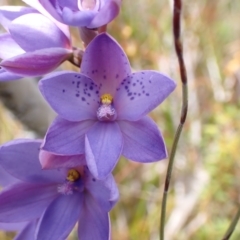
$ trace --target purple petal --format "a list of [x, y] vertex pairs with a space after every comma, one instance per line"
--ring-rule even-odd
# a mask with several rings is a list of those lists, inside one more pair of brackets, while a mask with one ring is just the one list
[[39, 185], [23, 183], [19, 183], [6, 188], [0, 193], [0, 221], [5, 222], [17, 222], [33, 220], [40, 217], [44, 211], [51, 202], [58, 194], [57, 189], [57, 185]]
[[6, 81], [17, 80], [22, 78], [22, 76], [8, 72], [2, 68], [0, 66], [0, 81]]
[[90, 171], [96, 178], [102, 179], [109, 175], [115, 166], [121, 154], [122, 149], [123, 145], [123, 140], [121, 132], [119, 127], [116, 122], [96, 122], [88, 132], [87, 132], [85, 141], [86, 161]]
[[59, 117], [57, 117], [48, 130], [45, 139], [42, 149], [46, 151], [61, 155], [74, 155], [83, 154], [85, 151], [84, 146], [84, 142], [85, 134], [94, 123], [94, 121], [88, 120], [80, 122], [71, 122], [66, 120]]
[[85, 183], [85, 187], [90, 193], [97, 202], [102, 209], [107, 212], [111, 210], [118, 200], [119, 198], [119, 192], [115, 181], [112, 175], [113, 174], [109, 174], [106, 179], [102, 180], [98, 180], [96, 179], [89, 173]]
[[0, 35], [0, 58], [3, 59], [10, 58], [17, 55], [25, 53], [25, 51], [14, 41], [9, 33], [5, 33]]
[[35, 232], [37, 225], [37, 220], [33, 221], [32, 221], [26, 225], [24, 229], [16, 236], [15, 236], [14, 240], [33, 240], [35, 237]]
[[83, 155], [77, 155], [67, 156], [55, 155], [46, 151], [41, 150], [39, 158], [40, 158], [40, 162], [42, 166], [43, 169], [64, 168], [73, 168], [79, 166], [86, 165], [85, 156]]
[[25, 76], [39, 76], [43, 75], [52, 71], [56, 68], [64, 61], [68, 59], [72, 54], [73, 53], [69, 50], [61, 48], [48, 48], [50, 49], [45, 49], [37, 50], [33, 52], [29, 52], [24, 54], [19, 55], [15, 57], [2, 61], [0, 65], [6, 69], [8, 71], [17, 74]]
[[158, 72], [154, 71], [144, 71], [135, 73], [125, 79], [120, 86], [119, 90], [116, 95], [114, 101], [114, 105], [117, 111], [118, 119], [122, 119], [126, 120], [135, 121], [139, 119], [146, 114], [151, 111], [156, 107], [175, 89], [176, 85], [174, 81], [166, 76]]
[[40, 81], [39, 86], [40, 90], [45, 98], [54, 110], [62, 117], [70, 121], [80, 121], [88, 119], [97, 119], [97, 110], [99, 106], [99, 90], [97, 86], [93, 83], [91, 79], [81, 74], [74, 72], [64, 71], [60, 71], [62, 72], [50, 74]]
[[82, 203], [83, 199], [82, 198], [82, 194], [74, 193], [70, 195], [62, 195], [53, 201], [47, 209], [39, 223], [39, 229], [37, 233], [37, 240], [41, 240], [66, 239], [75, 225], [79, 217], [80, 212], [84, 205]]
[[151, 118], [147, 117], [143, 117], [143, 118], [135, 122], [123, 121], [119, 121], [118, 123], [121, 129], [123, 135], [124, 141], [124, 145], [122, 154], [126, 157], [134, 161], [141, 162], [152, 162], [166, 158], [167, 158], [167, 153], [164, 141], [162, 136], [156, 124], [152, 120]]
[[26, 3], [32, 7], [36, 9], [41, 13], [51, 19], [51, 18], [55, 19], [60, 22], [62, 21], [61, 17], [60, 16], [49, 0], [22, 0]]
[[0, 186], [7, 186], [15, 183], [19, 181], [19, 180], [15, 178], [7, 172], [0, 166]]
[[83, 240], [98, 239], [106, 240], [110, 239], [110, 221], [108, 213], [101, 208], [96, 203], [92, 196], [90, 195], [85, 194], [85, 206], [80, 213], [79, 223], [78, 226], [78, 235], [79, 239]]
[[43, 171], [40, 164], [38, 156], [39, 156], [39, 152], [41, 141], [31, 140], [15, 140], [1, 146], [0, 151], [0, 164], [2, 168], [15, 178], [25, 182], [42, 184], [45, 183], [57, 183], [63, 181], [65, 178], [60, 171], [56, 170]]
[[70, 44], [69, 40], [61, 30], [51, 21], [46, 17], [40, 14], [36, 13], [24, 15], [14, 20], [10, 26], [9, 24], [9, 30], [12, 37], [24, 50], [28, 52], [42, 49], [47, 48], [70, 48]]
[[89, 24], [92, 20], [96, 14], [96, 11], [86, 10], [88, 11], [76, 11], [78, 12], [73, 11], [70, 9], [66, 7], [63, 10], [62, 15], [64, 23], [68, 25], [80, 27], [84, 27], [89, 25]]
[[20, 222], [16, 223], [0, 223], [0, 230], [9, 231], [16, 231], [20, 230], [24, 228], [28, 222]]
[[15, 19], [23, 15], [30, 13], [36, 13], [37, 11], [35, 9], [27, 7], [19, 6], [1, 6], [0, 9], [0, 23], [7, 29], [9, 24]]
[[100, 27], [110, 22], [119, 14], [121, 1], [117, 0], [111, 0], [113, 1], [108, 1], [100, 10], [93, 19], [89, 25], [86, 26], [89, 28], [95, 28]]
[[97, 85], [101, 87], [100, 91], [101, 95], [107, 93], [114, 95], [117, 88], [123, 79], [125, 79], [131, 72], [129, 62], [123, 50], [119, 44], [112, 38], [104, 33], [99, 35], [93, 40], [91, 42], [86, 49], [85, 53], [82, 60], [81, 68], [81, 72], [92, 79]]
[[61, 29], [68, 39], [70, 39], [70, 34], [69, 27], [66, 25], [62, 23], [62, 18], [56, 10], [52, 5], [49, 0], [22, 0], [26, 3], [36, 9], [45, 16], [46, 16], [52, 21]]

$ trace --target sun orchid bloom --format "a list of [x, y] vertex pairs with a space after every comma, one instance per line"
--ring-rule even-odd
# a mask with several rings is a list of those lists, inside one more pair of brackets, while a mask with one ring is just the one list
[[53, 17], [58, 21], [73, 26], [93, 28], [97, 28], [109, 23], [117, 16], [120, 10], [121, 0], [24, 0], [24, 2], [37, 9], [44, 14], [46, 14], [46, 11]]
[[8, 32], [0, 35], [0, 59], [4, 59], [0, 64], [0, 81], [14, 80], [22, 78], [24, 76], [40, 76], [50, 72], [59, 66], [62, 62], [71, 58], [73, 53], [71, 43], [69, 30], [67, 26], [59, 23], [54, 22], [34, 9], [25, 7], [2, 6], [4, 7], [0, 7], [0, 22]]
[[90, 171], [97, 178], [104, 178], [112, 171], [118, 160], [121, 154], [127, 158], [139, 162], [151, 162], [166, 158], [167, 154], [163, 138], [156, 124], [146, 114], [156, 107], [174, 90], [176, 85], [173, 80], [158, 72], [149, 70], [132, 73], [129, 62], [124, 52], [117, 42], [107, 34], [104, 33], [97, 36], [88, 46], [83, 57], [81, 67], [81, 73], [66, 71], [50, 74], [40, 81], [39, 86], [42, 93], [45, 98], [52, 107], [59, 115], [52, 124], [47, 132], [43, 146], [43, 150], [63, 155], [86, 154], [86, 161]]
[[[90, 173], [86, 166], [80, 166], [70, 169], [65, 168], [58, 170], [42, 170], [38, 157], [41, 141], [34, 140], [16, 140], [0, 146], [0, 166], [11, 175], [19, 181], [4, 188], [0, 193], [0, 223], [11, 223], [28, 221], [33, 223], [39, 218], [34, 235], [36, 240], [43, 240], [66, 239], [77, 222], [78, 222], [78, 235], [81, 240], [98, 239], [110, 239], [110, 229], [109, 212], [115, 204], [118, 199], [118, 190], [111, 174], [102, 181], [95, 179]], [[29, 238], [23, 238], [21, 240], [25, 240]]]

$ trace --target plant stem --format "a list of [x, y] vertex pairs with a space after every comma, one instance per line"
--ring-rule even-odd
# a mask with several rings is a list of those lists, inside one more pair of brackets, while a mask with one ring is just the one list
[[180, 37], [181, 27], [181, 23], [180, 16], [181, 18], [182, 0], [174, 0], [173, 24], [173, 30], [175, 49], [178, 59], [181, 78], [182, 86], [182, 104], [181, 111], [180, 122], [175, 135], [170, 155], [169, 159], [169, 163], [166, 176], [163, 196], [161, 212], [160, 229], [160, 240], [164, 240], [164, 230], [166, 213], [167, 199], [171, 177], [173, 166], [175, 155], [177, 148], [180, 136], [186, 119], [188, 110], [188, 92], [187, 77], [185, 65], [183, 57], [183, 53], [182, 44]]
[[222, 240], [226, 240], [230, 239], [231, 236], [234, 231], [240, 217], [240, 205], [238, 211], [236, 214], [230, 225], [225, 234], [223, 238], [222, 239]]

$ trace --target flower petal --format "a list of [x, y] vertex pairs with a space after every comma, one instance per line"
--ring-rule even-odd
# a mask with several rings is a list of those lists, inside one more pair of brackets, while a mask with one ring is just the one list
[[25, 76], [40, 76], [50, 72], [56, 68], [64, 61], [68, 59], [69, 59], [72, 54], [73, 53], [69, 50], [61, 48], [49, 48], [47, 49], [43, 49], [25, 53], [2, 61], [0, 65], [6, 69], [8, 71], [17, 74]]
[[106, 240], [110, 239], [110, 221], [108, 213], [102, 209], [99, 205], [97, 205], [93, 198], [89, 195], [85, 195], [85, 206], [80, 213], [80, 215], [78, 227], [78, 235], [79, 239], [83, 240], [102, 239]]
[[92, 20], [96, 14], [96, 12], [94, 11], [89, 10], [87, 11], [73, 11], [70, 9], [66, 7], [63, 8], [62, 16], [64, 23], [68, 25], [80, 27], [84, 27], [89, 25], [89, 24]]
[[86, 161], [90, 171], [97, 179], [102, 179], [108, 176], [111, 172], [115, 166], [121, 154], [123, 145], [123, 140], [121, 132], [119, 127], [116, 122], [96, 122], [87, 133], [85, 140]]
[[49, 152], [42, 150], [40, 152], [40, 157], [39, 155], [41, 165], [43, 169], [64, 168], [73, 168], [79, 166], [86, 165], [85, 156], [83, 155], [77, 155], [67, 156], [55, 155]]
[[61, 17], [60, 16], [49, 0], [22, 0], [26, 3], [32, 7], [36, 9], [41, 13], [51, 19], [51, 18], [55, 19], [60, 22], [62, 21]]
[[69, 27], [66, 25], [62, 23], [62, 18], [53, 6], [49, 0], [22, 0], [26, 3], [36, 9], [45, 16], [46, 16], [52, 21], [61, 29], [68, 39], [70, 39], [70, 34]]
[[167, 153], [164, 141], [162, 136], [156, 124], [152, 120], [152, 119], [146, 116], [139, 120], [135, 122], [123, 121], [119, 121], [118, 123], [121, 129], [123, 135], [124, 141], [124, 145], [122, 154], [126, 157], [134, 161], [141, 162], [152, 162], [167, 158]]
[[69, 40], [63, 32], [51, 21], [46, 17], [40, 14], [36, 13], [32, 13], [30, 14], [24, 15], [14, 20], [8, 27], [11, 35], [14, 40], [19, 44], [21, 48], [28, 52], [42, 49], [47, 48], [70, 48], [70, 44]]
[[15, 140], [1, 146], [0, 151], [0, 166], [15, 178], [25, 182], [42, 184], [45, 183], [57, 183], [63, 181], [65, 178], [60, 171], [56, 170], [43, 171], [40, 164], [38, 156], [39, 156], [39, 152], [41, 141], [31, 140]]
[[85, 134], [88, 130], [94, 123], [94, 121], [88, 120], [80, 122], [71, 122], [66, 120], [59, 117], [57, 117], [48, 130], [43, 144], [42, 149], [49, 152], [61, 155], [75, 155], [82, 154], [85, 152], [84, 147], [84, 142]]
[[19, 180], [15, 178], [4, 170], [0, 165], [0, 186], [7, 186], [15, 183], [19, 181]]
[[91, 79], [81, 74], [75, 72], [65, 71], [60, 71], [62, 72], [50, 74], [40, 81], [39, 86], [40, 90], [45, 98], [54, 110], [62, 117], [70, 121], [79, 121], [89, 119], [97, 119], [97, 110], [99, 106], [99, 90], [97, 86], [93, 83]]
[[8, 81], [17, 80], [22, 78], [24, 77], [13, 73], [8, 72], [4, 69], [0, 67], [0, 81]]
[[119, 198], [119, 192], [116, 183], [112, 174], [110, 174], [103, 180], [98, 180], [96, 179], [89, 173], [86, 180], [85, 184], [85, 188], [88, 189], [88, 190], [93, 197], [98, 203], [99, 205], [104, 211], [109, 212], [113, 207], [115, 205]]
[[1, 6], [0, 9], [0, 23], [7, 29], [9, 24], [15, 19], [23, 15], [31, 13], [36, 13], [37, 11], [35, 9], [27, 7], [19, 6]]
[[66, 239], [75, 225], [79, 217], [80, 212], [84, 205], [82, 204], [83, 198], [82, 194], [74, 193], [70, 195], [61, 195], [51, 203], [42, 217], [39, 222], [39, 229], [37, 233], [37, 239], [40, 240], [65, 239]]
[[14, 240], [33, 240], [35, 235], [35, 231], [37, 226], [37, 220], [35, 220], [30, 222], [22, 229], [22, 231], [21, 232], [16, 235], [18, 236], [15, 236]]
[[23, 229], [26, 225], [27, 224], [29, 223], [27, 222], [20, 222], [16, 223], [0, 223], [0, 230], [9, 231], [17, 231]]
[[117, 0], [113, 0], [111, 1], [107, 1], [107, 3], [103, 6], [90, 23], [90, 24], [86, 26], [89, 28], [95, 28], [100, 27], [112, 21], [119, 13], [120, 9], [121, 1]]
[[56, 185], [39, 185], [24, 183], [18, 183], [4, 189], [0, 194], [0, 222], [17, 222], [33, 220], [40, 217], [46, 208], [57, 195], [58, 194]]
[[131, 72], [130, 65], [125, 53], [119, 44], [112, 38], [107, 34], [104, 33], [99, 35], [93, 40], [91, 42], [86, 49], [85, 53], [82, 60], [81, 68], [81, 72], [92, 79], [101, 88], [100, 91], [101, 95], [107, 93], [114, 95], [117, 88], [123, 79], [125, 79]]
[[10, 58], [17, 55], [22, 54], [25, 52], [18, 44], [14, 41], [9, 33], [5, 33], [0, 35], [0, 58], [3, 59]]
[[151, 111], [156, 107], [174, 90], [176, 86], [175, 82], [166, 76], [158, 72], [148, 70], [150, 71], [143, 71], [135, 73], [128, 77], [122, 82], [116, 95], [114, 101], [114, 105], [117, 111], [118, 115], [118, 119], [122, 119], [126, 120], [135, 121], [139, 119], [146, 114]]

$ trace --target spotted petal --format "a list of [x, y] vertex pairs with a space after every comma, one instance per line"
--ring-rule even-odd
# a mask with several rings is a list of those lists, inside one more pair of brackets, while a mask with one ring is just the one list
[[123, 135], [124, 141], [123, 153], [122, 153], [125, 157], [134, 161], [141, 162], [152, 162], [163, 159], [167, 157], [167, 153], [163, 138], [156, 124], [148, 117], [144, 117], [139, 120], [134, 122], [126, 121], [119, 121], [118, 123], [121, 129]]
[[40, 90], [45, 98], [51, 106], [61, 117], [70, 121], [80, 121], [88, 119], [96, 119], [97, 111], [99, 104], [99, 91], [98, 87], [94, 84], [92, 80], [85, 76], [81, 74], [75, 72], [65, 71], [60, 71], [62, 72], [50, 74], [40, 81], [39, 86]]
[[122, 119], [126, 120], [135, 121], [139, 119], [151, 111], [156, 107], [175, 89], [176, 85], [173, 80], [172, 80], [166, 76], [155, 71], [144, 71], [135, 73], [125, 79], [121, 84], [116, 94], [114, 101], [114, 105], [117, 111], [118, 115], [118, 119]]
[[88, 46], [83, 57], [81, 67], [81, 72], [92, 79], [101, 88], [100, 91], [101, 95], [107, 93], [114, 95], [118, 86], [122, 80], [126, 78], [131, 72], [129, 62], [123, 50], [119, 44], [112, 38], [107, 34], [104, 33], [99, 35], [92, 40]]
[[118, 160], [121, 154], [123, 145], [123, 141], [119, 126], [116, 122], [96, 122], [88, 132], [87, 132], [85, 141], [86, 161], [90, 171], [96, 178], [102, 179], [106, 177], [112, 171]]
[[80, 122], [71, 122], [66, 120], [59, 117], [57, 117], [48, 130], [42, 148], [44, 149], [43, 150], [57, 154], [64, 155], [74, 155], [83, 154], [85, 150], [84, 149], [84, 142], [85, 134], [94, 123], [93, 121], [89, 120], [84, 121]]

